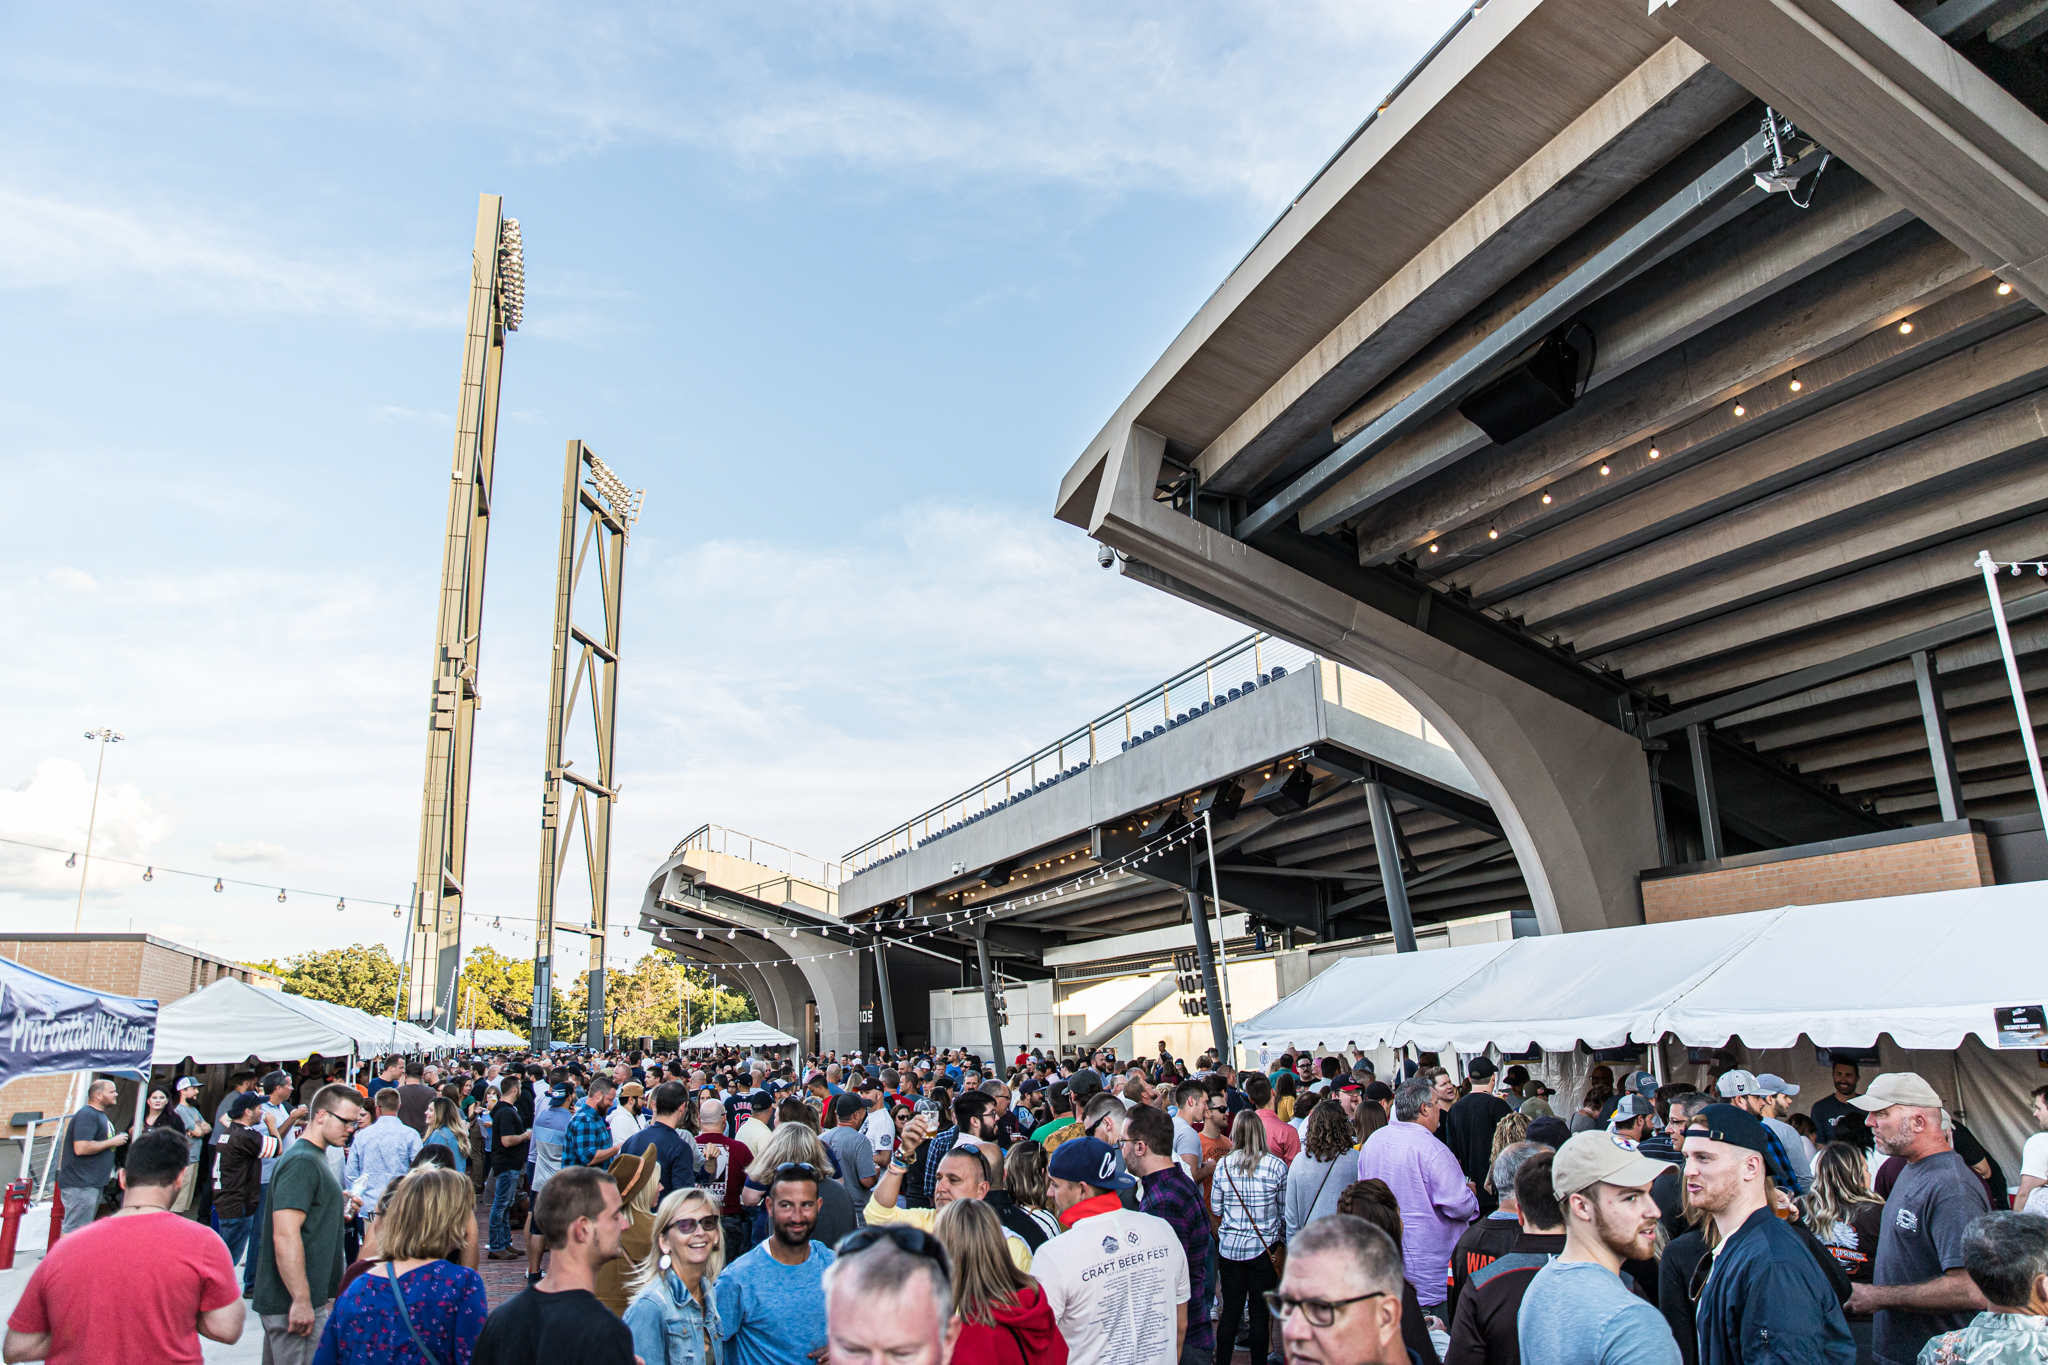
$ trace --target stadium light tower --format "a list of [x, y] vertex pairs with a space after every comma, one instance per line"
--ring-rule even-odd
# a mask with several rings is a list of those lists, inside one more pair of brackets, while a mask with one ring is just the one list
[[478, 678], [485, 570], [505, 334], [518, 329], [523, 317], [523, 252], [518, 221], [503, 217], [502, 196], [481, 194], [473, 250], [468, 314], [432, 672], [417, 885], [412, 913], [408, 994], [411, 1018], [433, 1016], [436, 1025], [453, 1033], [456, 979], [459, 973], [469, 791], [475, 712], [480, 705]]
[[[588, 925], [562, 926], [565, 931], [587, 933], [591, 947], [584, 1034], [588, 1046], [603, 1047], [606, 1033], [604, 961], [611, 813], [618, 796], [614, 761], [615, 705], [619, 660], [624, 550], [645, 499], [645, 490], [628, 491], [623, 481], [579, 439], [567, 442], [546, 746], [533, 1002], [530, 1017], [531, 1043], [542, 1048], [554, 1035], [550, 996], [557, 899], [565, 856], [580, 832], [589, 883], [590, 904]], [[564, 754], [578, 702], [586, 697], [595, 762], [581, 771]], [[594, 564], [601, 628], [587, 631], [573, 620], [577, 589], [585, 568]], [[572, 793], [566, 811], [562, 801], [565, 785]]]

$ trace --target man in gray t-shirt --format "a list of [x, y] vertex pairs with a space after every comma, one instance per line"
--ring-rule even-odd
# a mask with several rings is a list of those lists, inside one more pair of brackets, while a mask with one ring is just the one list
[[820, 1136], [839, 1168], [839, 1180], [851, 1196], [857, 1216], [863, 1214], [878, 1176], [873, 1146], [860, 1130], [867, 1106], [857, 1094], [842, 1094], [833, 1099], [831, 1111], [836, 1123]]
[[1874, 1312], [1874, 1355], [1886, 1365], [1914, 1365], [1924, 1344], [1935, 1335], [1965, 1327], [1983, 1302], [1964, 1267], [1963, 1230], [1990, 1207], [1984, 1184], [1951, 1147], [1939, 1096], [1914, 1073], [1889, 1073], [1875, 1078], [1866, 1094], [1849, 1101], [1869, 1115], [1868, 1121], [1880, 1151], [1908, 1159], [1885, 1204], [1872, 1283], [1854, 1285], [1846, 1312]]
[[86, 1103], [64, 1124], [58, 1178], [65, 1208], [60, 1236], [88, 1226], [96, 1216], [104, 1187], [114, 1178], [115, 1161], [114, 1150], [127, 1142], [128, 1134], [115, 1132], [106, 1114], [118, 1100], [116, 1083], [101, 1078], [89, 1084]]

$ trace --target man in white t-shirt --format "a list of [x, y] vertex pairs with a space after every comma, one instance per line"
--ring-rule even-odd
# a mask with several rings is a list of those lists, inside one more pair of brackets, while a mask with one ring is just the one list
[[1172, 1155], [1184, 1164], [1190, 1177], [1199, 1183], [1205, 1176], [1202, 1154], [1201, 1131], [1208, 1115], [1209, 1097], [1206, 1086], [1202, 1081], [1192, 1079], [1181, 1082], [1174, 1091], [1175, 1110], [1172, 1116], [1174, 1137]]
[[[2020, 1181], [2013, 1207], [2024, 1211], [2034, 1190], [2048, 1185], [2048, 1131], [2042, 1131], [2030, 1136], [2023, 1145]], [[2032, 1118], [2041, 1129], [2048, 1130], [2048, 1085], [2035, 1088], [2033, 1093]]]
[[1122, 1207], [1118, 1194], [1136, 1182], [1120, 1170], [1116, 1150], [1095, 1138], [1069, 1138], [1054, 1150], [1048, 1169], [1050, 1193], [1065, 1231], [1043, 1243], [1033, 1257], [1031, 1274], [1038, 1279], [1068, 1347], [1069, 1365], [1101, 1365], [1112, 1357], [1122, 1365], [1177, 1365], [1186, 1333], [1190, 1280], [1185, 1251], [1172, 1225], [1163, 1218]]
[[873, 1149], [875, 1162], [878, 1168], [886, 1167], [897, 1143], [897, 1132], [884, 1100], [884, 1088], [879, 1078], [862, 1076], [856, 1076], [854, 1092], [859, 1095], [867, 1107], [867, 1114], [861, 1130]]

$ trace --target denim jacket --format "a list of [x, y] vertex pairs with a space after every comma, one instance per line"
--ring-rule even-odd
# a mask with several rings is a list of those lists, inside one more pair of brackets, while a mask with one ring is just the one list
[[674, 1272], [664, 1272], [661, 1278], [633, 1300], [623, 1318], [632, 1335], [635, 1353], [649, 1365], [720, 1365], [720, 1345], [723, 1335], [710, 1282], [701, 1285], [705, 1301], [701, 1309]]

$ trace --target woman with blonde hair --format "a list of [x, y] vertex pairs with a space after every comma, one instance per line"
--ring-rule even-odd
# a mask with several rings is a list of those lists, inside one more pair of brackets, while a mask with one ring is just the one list
[[[1872, 1283], [1885, 1205], [1871, 1190], [1866, 1180], [1867, 1166], [1863, 1153], [1851, 1143], [1835, 1141], [1821, 1147], [1813, 1163], [1813, 1184], [1803, 1200], [1803, 1222], [1816, 1239], [1828, 1250], [1851, 1284]], [[1870, 1314], [1844, 1314], [1861, 1359], [1874, 1351], [1874, 1323]]]
[[635, 1354], [648, 1365], [721, 1365], [723, 1332], [712, 1288], [724, 1264], [720, 1205], [706, 1190], [691, 1188], [666, 1195], [654, 1217], [651, 1248], [646, 1258], [635, 1266], [628, 1286], [634, 1295], [623, 1319], [633, 1336]]
[[427, 1131], [422, 1145], [437, 1145], [446, 1147], [455, 1157], [455, 1171], [466, 1175], [468, 1168], [469, 1144], [469, 1127], [464, 1121], [456, 1104], [444, 1097], [435, 1099], [430, 1105]]
[[1288, 1177], [1287, 1165], [1269, 1151], [1263, 1123], [1256, 1111], [1238, 1113], [1231, 1127], [1232, 1151], [1218, 1162], [1212, 1179], [1211, 1212], [1218, 1217], [1217, 1246], [1220, 1259], [1221, 1310], [1217, 1322], [1217, 1342], [1233, 1343], [1240, 1320], [1249, 1309], [1251, 1361], [1266, 1361], [1271, 1319], [1263, 1295], [1279, 1285], [1276, 1244], [1284, 1248], [1284, 1217], [1282, 1201]]
[[475, 1269], [452, 1263], [475, 1230], [475, 1194], [467, 1179], [453, 1171], [429, 1166], [413, 1169], [391, 1187], [379, 1202], [377, 1225], [383, 1261], [349, 1285], [334, 1304], [319, 1343], [318, 1359], [341, 1365], [387, 1365], [421, 1358], [414, 1337], [436, 1361], [468, 1361], [489, 1310], [483, 1282]]
[[1034, 1278], [1018, 1269], [1011, 1258], [1003, 1225], [995, 1211], [979, 1200], [955, 1199], [940, 1209], [932, 1230], [951, 1260], [951, 1280], [955, 1314], [961, 1325], [951, 1358], [954, 1365], [1066, 1365], [1069, 1350], [1052, 1314], [1047, 1296]]

